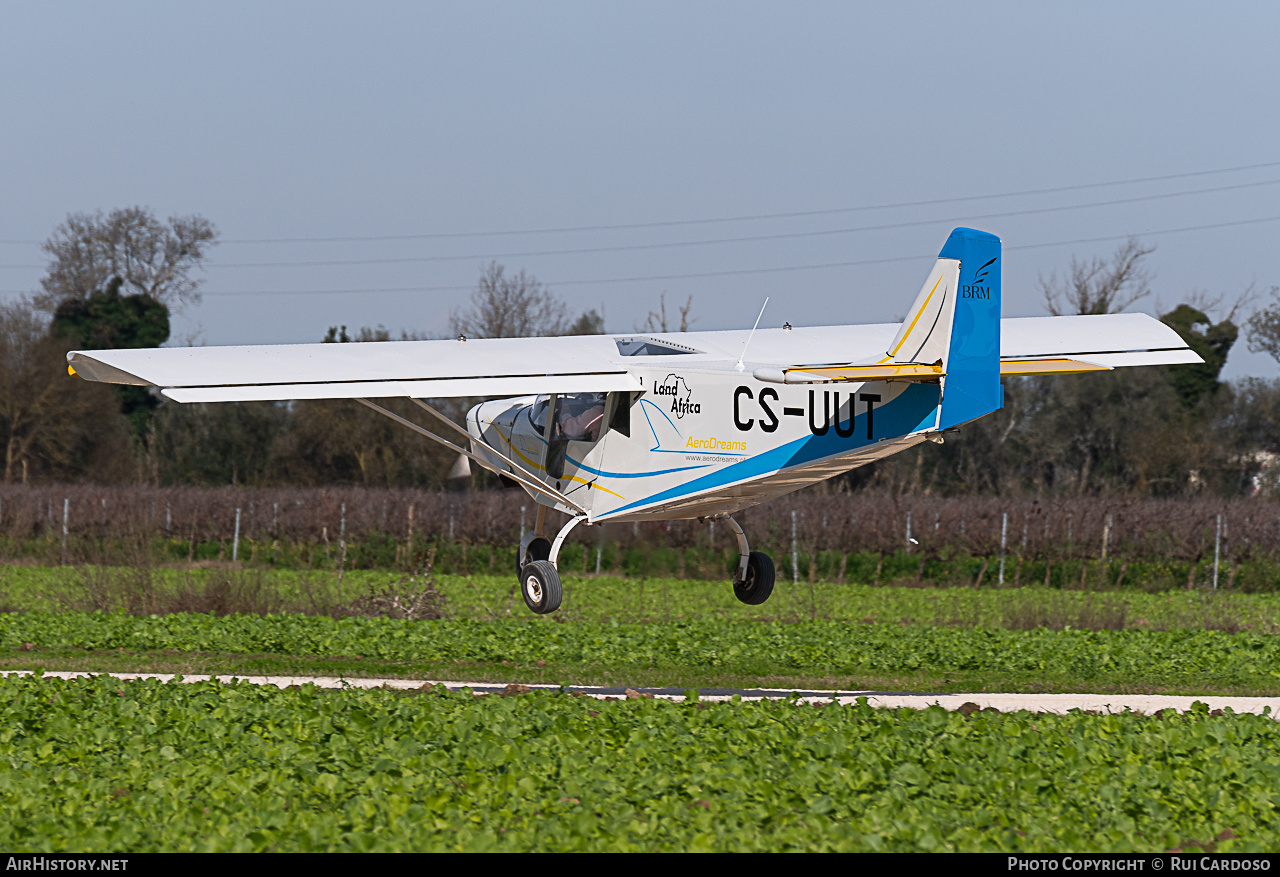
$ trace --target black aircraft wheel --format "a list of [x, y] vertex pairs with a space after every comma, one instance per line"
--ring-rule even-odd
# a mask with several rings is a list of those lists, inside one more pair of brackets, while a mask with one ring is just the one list
[[774, 565], [770, 556], [761, 552], [751, 551], [748, 556], [748, 562], [744, 581], [734, 580], [734, 593], [738, 600], [747, 605], [761, 605], [767, 601], [773, 590], [775, 579]]
[[541, 537], [533, 539], [529, 544], [524, 557], [516, 557], [516, 571], [517, 581], [523, 584], [522, 572], [526, 565], [534, 561], [545, 561], [550, 557], [551, 545], [550, 541]]
[[548, 614], [559, 608], [562, 598], [562, 585], [557, 569], [553, 564], [546, 560], [536, 560], [527, 564], [522, 573], [522, 591], [526, 605], [536, 614]]

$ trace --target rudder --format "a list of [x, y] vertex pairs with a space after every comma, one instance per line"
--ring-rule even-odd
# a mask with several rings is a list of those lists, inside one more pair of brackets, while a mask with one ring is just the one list
[[987, 232], [959, 227], [951, 233], [938, 258], [959, 260], [958, 284], [948, 348], [944, 363], [943, 388], [938, 427], [944, 429], [970, 421], [1002, 408], [1003, 395], [1000, 374], [1001, 264], [1001, 243], [998, 237]]

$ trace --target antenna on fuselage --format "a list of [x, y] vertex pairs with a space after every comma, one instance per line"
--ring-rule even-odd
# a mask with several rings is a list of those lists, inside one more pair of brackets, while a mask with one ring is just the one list
[[741, 355], [735, 366], [738, 372], [744, 372], [744, 362], [745, 354], [766, 307], [770, 298], [767, 295], [764, 303], [746, 342]]

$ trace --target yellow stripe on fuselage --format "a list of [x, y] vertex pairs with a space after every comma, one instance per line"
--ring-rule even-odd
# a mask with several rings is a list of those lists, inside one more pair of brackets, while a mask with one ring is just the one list
[[[495, 427], [495, 430], [516, 456], [533, 469], [545, 473], [545, 467], [528, 458], [518, 449]], [[573, 474], [567, 479], [574, 482], [585, 484], [614, 496], [621, 500], [626, 500], [623, 496], [602, 486], [597, 481], [589, 481]]]

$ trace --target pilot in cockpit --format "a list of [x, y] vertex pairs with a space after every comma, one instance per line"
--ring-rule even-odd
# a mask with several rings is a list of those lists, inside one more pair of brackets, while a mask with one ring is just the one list
[[604, 393], [578, 393], [561, 397], [556, 411], [564, 436], [570, 440], [593, 442], [597, 441], [601, 433], [606, 397]]

